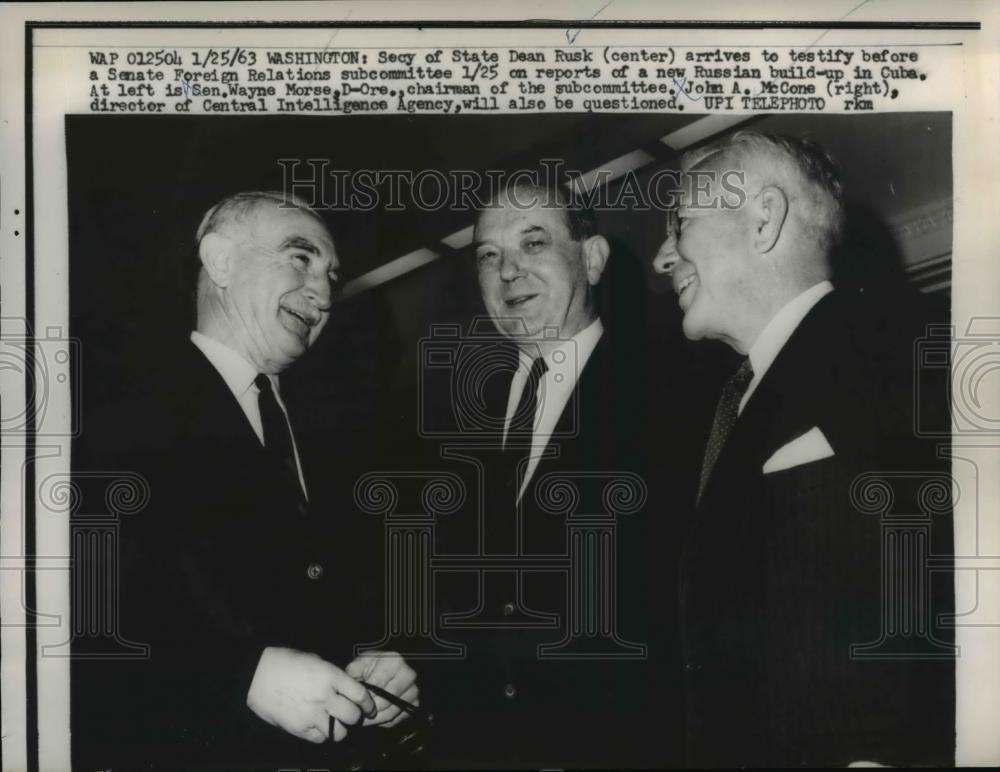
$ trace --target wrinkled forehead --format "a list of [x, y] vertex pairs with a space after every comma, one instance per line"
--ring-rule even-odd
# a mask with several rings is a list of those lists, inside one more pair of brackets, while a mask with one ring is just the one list
[[260, 204], [254, 214], [245, 220], [242, 230], [245, 236], [270, 249], [279, 249], [299, 247], [314, 252], [318, 256], [333, 261], [337, 259], [332, 237], [324, 222], [317, 215], [298, 207], [280, 205], [276, 203], [265, 202]]

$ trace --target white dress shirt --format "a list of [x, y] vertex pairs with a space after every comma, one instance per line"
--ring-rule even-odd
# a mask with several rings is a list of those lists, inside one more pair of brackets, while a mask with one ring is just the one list
[[[233, 394], [254, 431], [260, 443], [264, 446], [264, 435], [258, 397], [259, 391], [254, 381], [259, 373], [255, 367], [243, 357], [225, 345], [197, 331], [193, 331], [190, 337], [191, 341], [206, 357], [219, 373]], [[284, 415], [290, 433], [300, 485], [308, 501], [308, 496], [296, 442], [280, 392], [277, 376], [268, 374], [276, 400]]]
[[[518, 493], [518, 500], [522, 496], [544, 454], [552, 434], [587, 362], [603, 333], [603, 326], [599, 317], [574, 337], [565, 341], [544, 356], [548, 369], [539, 382], [533, 432], [528, 466]], [[519, 365], [512, 380], [505, 419], [504, 436], [505, 444], [510, 421], [517, 407], [531, 368], [532, 358], [521, 350], [519, 356]]]
[[834, 289], [830, 281], [823, 281], [814, 285], [786, 304], [767, 324], [751, 347], [748, 353], [754, 375], [740, 403], [739, 412], [741, 413], [767, 371], [779, 353], [810, 310], [826, 295]]

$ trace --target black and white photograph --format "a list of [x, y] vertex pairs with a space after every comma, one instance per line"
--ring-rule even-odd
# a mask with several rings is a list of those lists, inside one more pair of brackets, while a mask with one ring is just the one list
[[[123, 515], [113, 543], [87, 531], [88, 508], [79, 508], [75, 630], [101, 632], [81, 637], [74, 700], [76, 746], [90, 767], [116, 753], [245, 768], [341, 764], [350, 749], [422, 729], [414, 764], [434, 768], [886, 763], [948, 763], [953, 755], [954, 647], [944, 616], [953, 610], [949, 495], [936, 440], [914, 437], [913, 415], [939, 427], [948, 414], [943, 365], [914, 368], [915, 345], [935, 346], [927, 331], [950, 322], [951, 115], [914, 113], [856, 117], [761, 116], [679, 149], [659, 141], [693, 122], [662, 116], [295, 119], [71, 116], [68, 120], [71, 328], [80, 341], [81, 425], [74, 456], [86, 496], [102, 497], [118, 471], [140, 474], [143, 510]], [[571, 183], [603, 162], [639, 150], [651, 161], [585, 193]], [[117, 589], [115, 618], [88, 619], [100, 587]], [[376, 701], [361, 682], [387, 688], [417, 710]], [[917, 509], [917, 495], [934, 501], [921, 523], [888, 519]], [[919, 593], [879, 582], [891, 566], [903, 582], [920, 582]], [[114, 577], [101, 572], [110, 549], [120, 557]], [[899, 508], [871, 511], [888, 489]], [[918, 216], [939, 224], [906, 238]], [[106, 168], [116, 152], [135, 163]], [[686, 191], [682, 173], [704, 172]]]
[[[287, 44], [293, 29], [216, 27], [210, 47], [178, 28], [72, 30], [29, 28], [26, 205], [17, 204], [24, 270], [4, 277], [4, 504], [20, 495], [20, 526], [5, 520], [3, 604], [3, 769], [154, 770], [757, 768], [1000, 764], [990, 727], [995, 713], [998, 549], [994, 474], [998, 313], [975, 302], [988, 295], [997, 223], [970, 235], [997, 151], [968, 143], [978, 116], [941, 85], [961, 69], [957, 42], [982, 33], [968, 13], [897, 39], [887, 18], [852, 28], [845, 8], [816, 17], [839, 27], [801, 26], [806, 46], [769, 45], [764, 28], [737, 30], [743, 45], [713, 46], [711, 23], [684, 44], [684, 26], [662, 28], [663, 45], [645, 42], [656, 27], [514, 26], [468, 30], [494, 45], [449, 43], [463, 26], [310, 29], [325, 46]], [[56, 54], [81, 62], [74, 78], [44, 78]], [[586, 35], [616, 36], [602, 49]]]

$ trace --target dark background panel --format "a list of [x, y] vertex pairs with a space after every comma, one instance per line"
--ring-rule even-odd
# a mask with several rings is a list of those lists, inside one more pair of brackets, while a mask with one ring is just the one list
[[[543, 158], [561, 158], [568, 169], [587, 170], [638, 148], [649, 147], [696, 116], [511, 115], [478, 117], [184, 117], [68, 116], [66, 124], [69, 180], [70, 334], [78, 340], [83, 435], [74, 443], [74, 469], [87, 469], [86, 445], [102, 432], [102, 417], [148, 388], [151, 375], [185, 341], [194, 323], [194, 288], [198, 266], [193, 235], [205, 211], [226, 195], [242, 190], [282, 188], [283, 170], [278, 159], [329, 159], [329, 169], [471, 170], [532, 168]], [[435, 322], [466, 324], [483, 313], [470, 254], [462, 249], [379, 286], [338, 301], [323, 337], [283, 381], [300, 396], [311, 421], [296, 429], [307, 459], [318, 459], [321, 475], [310, 478], [310, 492], [336, 503], [328, 509], [344, 519], [352, 536], [344, 546], [362, 564], [380, 549], [378, 522], [351, 505], [351, 487], [361, 472], [409, 463], [407, 439], [415, 434], [421, 343]], [[747, 119], [751, 127], [818, 140], [841, 163], [849, 205], [849, 228], [836, 265], [840, 281], [880, 291], [931, 293], [948, 310], [951, 260], [951, 115], [945, 112], [856, 116], [781, 115]], [[669, 384], [649, 414], [650, 456], [663, 469], [699, 463], [705, 430], [696, 438], [693, 415], [710, 416], [721, 380], [732, 367], [732, 353], [720, 344], [691, 344], [682, 338], [676, 300], [666, 279], [653, 274], [649, 264], [664, 235], [664, 215], [660, 211], [631, 207], [598, 213], [601, 230], [612, 244], [612, 257], [601, 288], [600, 307], [614, 335], [635, 338], [646, 357], [652, 391]], [[332, 230], [347, 281], [423, 246], [439, 251], [438, 240], [473, 223], [474, 213], [445, 209], [429, 212], [410, 206], [401, 211], [320, 211]], [[638, 172], [640, 184], [656, 171], [676, 167], [676, 153], [662, 145], [655, 165]]]
[[[194, 321], [195, 231], [204, 211], [227, 194], [246, 189], [281, 189], [285, 173], [279, 159], [325, 159], [328, 170], [472, 170], [537, 168], [540, 159], [562, 159], [566, 169], [587, 170], [638, 148], [659, 147], [657, 163], [638, 172], [640, 183], [658, 170], [676, 167], [677, 154], [657, 140], [694, 121], [697, 115], [584, 115], [265, 117], [171, 116], [68, 116], [66, 125], [69, 178], [71, 333], [82, 341], [80, 361], [84, 422], [146, 383], [155, 363], [186, 338]], [[752, 128], [808, 138], [821, 143], [841, 164], [849, 203], [850, 225], [838, 263], [838, 278], [846, 282], [919, 286], [947, 298], [950, 284], [951, 120], [950, 113], [890, 113], [851, 116], [777, 115], [746, 118]], [[324, 336], [287, 378], [311, 403], [320, 442], [336, 428], [340, 435], [353, 435], [350, 445], [369, 437], [373, 422], [413, 421], [403, 408], [417, 387], [420, 343], [434, 322], [467, 322], [483, 312], [469, 255], [461, 250], [337, 304]], [[725, 365], [728, 354], [721, 346], [691, 346], [680, 336], [680, 316], [668, 281], [651, 273], [650, 261], [663, 236], [663, 212], [632, 207], [599, 213], [600, 227], [612, 243], [612, 259], [602, 287], [602, 314], [621, 333], [647, 340], [666, 376], [692, 359]], [[473, 212], [407, 206], [397, 212], [380, 205], [368, 211], [320, 210], [333, 232], [347, 281], [423, 246], [440, 251], [439, 239], [473, 223]]]
[[[286, 175], [279, 159], [324, 159], [328, 170], [472, 170], [534, 168], [542, 158], [559, 158], [570, 169], [584, 170], [675, 130], [693, 118], [669, 116], [580, 116], [428, 117], [353, 117], [349, 119], [273, 116], [263, 118], [68, 116], [67, 145], [69, 175], [71, 332], [82, 341], [81, 367], [84, 411], [98, 414], [146, 382], [157, 361], [187, 336], [194, 323], [194, 289], [198, 266], [193, 236], [203, 213], [223, 196], [245, 189], [282, 189]], [[412, 387], [418, 342], [433, 321], [466, 321], [482, 311], [470, 266], [460, 255], [444, 259], [377, 288], [345, 300], [337, 307], [320, 342], [290, 376], [312, 394], [326, 422], [347, 418], [362, 423], [371, 418], [375, 394]], [[345, 281], [468, 226], [474, 215], [445, 207], [427, 212], [411, 205], [398, 212], [379, 206], [370, 211], [320, 210], [333, 231]], [[308, 174], [304, 162], [297, 173]]]

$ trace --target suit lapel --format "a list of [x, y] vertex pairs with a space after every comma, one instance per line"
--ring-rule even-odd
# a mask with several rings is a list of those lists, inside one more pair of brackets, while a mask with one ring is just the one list
[[838, 302], [834, 292], [821, 299], [803, 320], [783, 347], [749, 399], [722, 451], [706, 487], [702, 502], [705, 507], [715, 491], [729, 490], [736, 481], [758, 474], [767, 458], [783, 444], [816, 425], [828, 383], [828, 377], [834, 352], [829, 342], [831, 326], [835, 324]]
[[[834, 293], [830, 293], [818, 302], [788, 340], [747, 402], [718, 458], [697, 508], [697, 515], [687, 537], [681, 560], [681, 597], [687, 597], [693, 588], [693, 572], [718, 560], [734, 560], [733, 550], [744, 555], [753, 524], [748, 521], [752, 514], [745, 502], [755, 500], [757, 487], [762, 481], [762, 466], [771, 453], [791, 438], [815, 425], [816, 411], [810, 408], [824, 399], [822, 384], [829, 366], [827, 361], [831, 354], [827, 339], [835, 304]], [[713, 582], [711, 571], [704, 581]]]
[[579, 458], [580, 454], [596, 451], [596, 447], [588, 444], [589, 427], [593, 425], [596, 414], [602, 410], [610, 410], [612, 406], [599, 404], [597, 394], [609, 392], [604, 387], [607, 375], [607, 331], [598, 341], [579, 376], [556, 423], [547, 448], [558, 448], [558, 456], [546, 456], [539, 461], [529, 486], [534, 485], [547, 472], [560, 469], [582, 470], [591, 469], [594, 465]]
[[258, 484], [268, 481], [276, 482], [274, 470], [270, 468], [264, 449], [239, 403], [221, 375], [201, 351], [189, 342], [183, 366], [178, 372], [176, 399], [188, 423], [187, 436], [194, 438], [198, 447], [192, 451], [201, 454], [212, 468], [219, 470], [218, 479], [239, 481], [256, 480]]
[[177, 369], [174, 383], [177, 387], [177, 401], [182, 404], [189, 421], [192, 436], [202, 437], [207, 441], [227, 441], [231, 444], [250, 445], [251, 441], [259, 446], [259, 441], [240, 405], [219, 372], [196, 346], [189, 344], [184, 363]]

